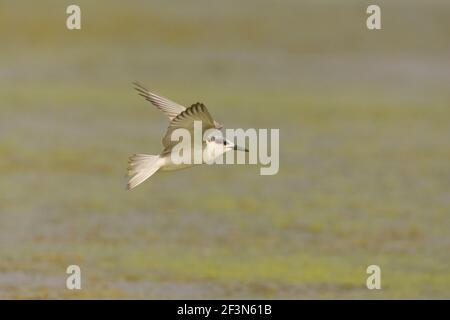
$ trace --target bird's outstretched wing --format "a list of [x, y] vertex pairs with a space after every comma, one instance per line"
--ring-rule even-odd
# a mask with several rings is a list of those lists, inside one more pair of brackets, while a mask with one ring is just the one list
[[[135, 88], [138, 92], [138, 94], [145, 98], [146, 100], [150, 102], [168, 116], [170, 121], [174, 120], [177, 116], [187, 109], [187, 108], [181, 105], [163, 97], [157, 95], [151, 92], [143, 86], [137, 82], [134, 82]], [[212, 119], [215, 129], [221, 129], [222, 125], [216, 121]]]
[[144, 87], [140, 84], [134, 81], [135, 88], [141, 96], [145, 98], [146, 100], [150, 102], [168, 116], [171, 121], [179, 114], [187, 109], [183, 106], [165, 98], [157, 95], [149, 91]]
[[207, 130], [216, 128], [214, 121], [205, 105], [197, 102], [188, 108], [173, 119], [170, 124], [165, 135], [162, 140], [163, 145], [165, 148], [163, 153], [170, 152], [174, 145], [178, 144], [178, 141], [172, 141], [171, 136], [174, 131], [181, 128], [186, 129], [190, 132], [192, 142], [194, 135], [194, 121], [201, 121], [202, 127], [202, 135]]

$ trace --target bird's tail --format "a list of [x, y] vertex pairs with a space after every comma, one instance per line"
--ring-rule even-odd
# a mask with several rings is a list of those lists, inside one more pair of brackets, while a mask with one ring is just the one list
[[160, 156], [141, 154], [135, 154], [129, 157], [128, 175], [130, 178], [127, 185], [127, 189], [130, 190], [134, 188], [143, 182], [155, 173], [161, 166], [159, 162]]

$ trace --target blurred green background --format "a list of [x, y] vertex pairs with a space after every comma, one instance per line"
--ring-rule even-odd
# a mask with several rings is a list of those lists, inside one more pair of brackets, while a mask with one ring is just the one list
[[[366, 8], [373, 1], [84, 1], [1, 1], [0, 8], [0, 298], [287, 298], [361, 298], [365, 299], [412, 298], [450, 298], [450, 145], [450, 3], [446, 1], [375, 1], [382, 9], [382, 31], [369, 31], [366, 27]], [[131, 153], [159, 153], [167, 121], [166, 117], [136, 94], [130, 82], [137, 80], [171, 100], [187, 105], [199, 101], [206, 104], [213, 116], [229, 128], [280, 128], [280, 173], [273, 176], [260, 176], [258, 166], [203, 166], [173, 173], [157, 174], [131, 193], [125, 190], [127, 158]], [[69, 291], [65, 287], [67, 265], [78, 264], [82, 271], [82, 291]], [[66, 6], [75, 3], [82, 8], [82, 30], [66, 30]], [[382, 291], [366, 289], [366, 268], [373, 263], [382, 268]]]

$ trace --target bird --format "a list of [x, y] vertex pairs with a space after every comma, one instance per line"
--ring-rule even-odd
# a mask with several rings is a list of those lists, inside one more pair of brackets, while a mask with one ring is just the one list
[[[189, 163], [175, 163], [172, 159], [172, 150], [178, 143], [178, 141], [172, 141], [171, 136], [174, 131], [181, 128], [187, 129], [193, 137], [194, 125], [194, 121], [201, 121], [202, 133], [209, 129], [220, 129], [224, 127], [221, 124], [213, 119], [205, 105], [199, 102], [193, 104], [188, 108], [154, 93], [150, 91], [138, 82], [134, 82], [135, 89], [139, 95], [143, 97], [160, 110], [168, 117], [170, 122], [166, 132], [162, 139], [163, 149], [159, 155], [139, 154], [135, 154], [129, 157], [128, 162], [128, 175], [127, 190], [133, 189], [142, 183], [158, 171], [173, 171], [187, 168], [198, 165], [192, 161]], [[231, 150], [248, 152], [248, 149], [238, 146], [219, 135], [212, 134], [203, 141], [201, 146], [204, 156], [201, 163], [208, 163], [212, 160]], [[196, 146], [191, 142], [191, 151]]]

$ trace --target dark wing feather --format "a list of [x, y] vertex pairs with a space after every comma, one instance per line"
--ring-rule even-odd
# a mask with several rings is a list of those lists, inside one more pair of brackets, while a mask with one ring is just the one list
[[182, 128], [187, 129], [191, 134], [191, 140], [193, 140], [194, 134], [194, 121], [201, 121], [202, 129], [202, 135], [206, 130], [215, 128], [214, 121], [211, 116], [205, 105], [201, 103], [196, 103], [191, 106], [174, 118], [171, 122], [169, 126], [165, 135], [162, 140], [163, 145], [165, 148], [163, 153], [168, 152], [179, 142], [177, 141], [171, 141], [171, 136], [173, 132], [177, 129]]

